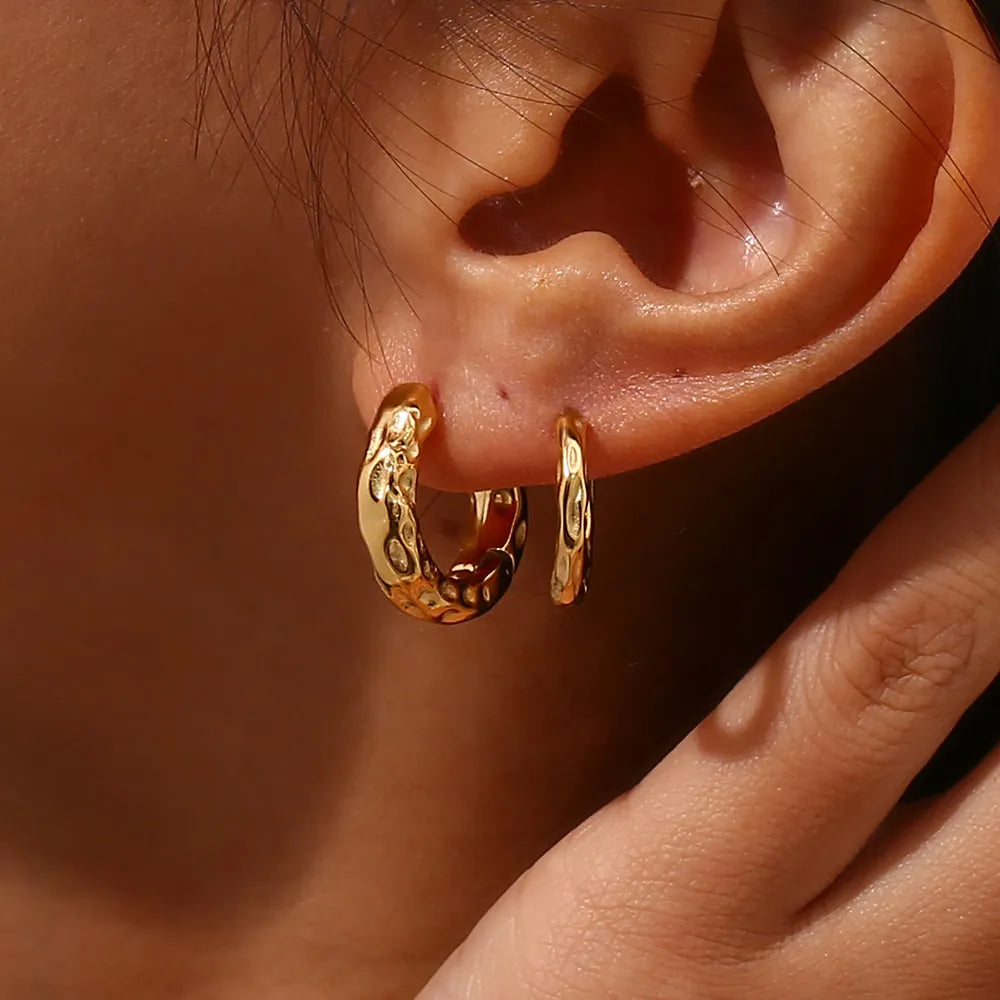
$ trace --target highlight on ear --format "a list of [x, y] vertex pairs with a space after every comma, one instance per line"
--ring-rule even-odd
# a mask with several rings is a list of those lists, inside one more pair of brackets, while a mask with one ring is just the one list
[[860, 362], [939, 296], [968, 262], [1000, 213], [1000, 69], [971, 7], [965, 0], [826, 0], [806, 5], [794, 0], [623, 0], [594, 7], [555, 0], [545, 5], [518, 3], [420, 6], [397, 21], [359, 75], [339, 168], [352, 164], [351, 247], [360, 282], [343, 294], [348, 316], [362, 341], [354, 375], [359, 407], [367, 420], [390, 385], [408, 379], [432, 385], [442, 408], [442, 430], [425, 466], [432, 482], [445, 488], [477, 489], [509, 481], [530, 484], [551, 479], [548, 427], [567, 406], [584, 414], [593, 429], [591, 467], [598, 477], [663, 460], [758, 421]]

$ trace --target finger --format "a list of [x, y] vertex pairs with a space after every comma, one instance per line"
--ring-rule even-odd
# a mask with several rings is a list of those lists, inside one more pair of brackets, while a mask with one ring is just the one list
[[[1000, 667], [1000, 417], [994, 417], [899, 508], [863, 547], [827, 593], [792, 628], [711, 718], [647, 780], [641, 791], [651, 841], [677, 811], [688, 816], [694, 803], [679, 801], [674, 785], [700, 789], [703, 808], [716, 818], [709, 836], [719, 857], [732, 859], [731, 875], [742, 869], [745, 897], [793, 912], [822, 892], [849, 863], [970, 704], [988, 686]], [[757, 740], [727, 748], [719, 732], [760, 712], [759, 695], [780, 675], [784, 692], [772, 725]]]
[[1000, 827], [1000, 752], [957, 788], [918, 811], [913, 819], [878, 841], [821, 900], [804, 915], [794, 948], [798, 965], [813, 967], [833, 939], [856, 970], [855, 983], [864, 995], [889, 996], [909, 984], [909, 994], [926, 1000], [995, 999], [1000, 968], [1000, 953], [996, 941], [1000, 903], [1000, 865], [997, 861], [997, 832]]

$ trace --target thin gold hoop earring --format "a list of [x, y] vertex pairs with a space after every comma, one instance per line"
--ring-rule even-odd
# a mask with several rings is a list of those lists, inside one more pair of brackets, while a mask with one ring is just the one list
[[551, 597], [557, 605], [565, 606], [580, 603], [587, 593], [592, 551], [592, 519], [593, 483], [587, 478], [586, 457], [586, 444], [588, 425], [581, 416], [573, 411], [566, 411], [557, 422], [557, 432], [560, 449], [560, 456], [557, 468], [559, 525], [554, 568], [551, 583]]
[[450, 570], [444, 574], [430, 555], [422, 537], [416, 510], [416, 492], [421, 449], [437, 423], [439, 413], [428, 388], [420, 384], [404, 384], [393, 389], [383, 401], [370, 433], [368, 449], [358, 478], [358, 521], [381, 589], [397, 608], [419, 620], [446, 625], [463, 623], [487, 613], [499, 602], [509, 588], [521, 557], [527, 532], [527, 506], [520, 487], [472, 494], [473, 531]]

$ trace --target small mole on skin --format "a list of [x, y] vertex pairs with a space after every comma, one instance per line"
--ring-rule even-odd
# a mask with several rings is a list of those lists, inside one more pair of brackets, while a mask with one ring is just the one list
[[508, 402], [510, 398], [509, 392], [507, 388], [502, 385], [498, 385], [498, 395], [501, 400]]

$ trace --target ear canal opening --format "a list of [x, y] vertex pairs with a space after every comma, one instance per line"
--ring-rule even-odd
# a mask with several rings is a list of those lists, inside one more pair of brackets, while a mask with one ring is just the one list
[[[516, 256], [540, 252], [579, 232], [603, 232], [617, 241], [648, 280], [664, 288], [696, 292], [739, 286], [777, 263], [773, 253], [776, 222], [781, 222], [785, 179], [773, 125], [755, 88], [732, 13], [725, 13], [719, 23], [715, 46], [690, 96], [665, 106], [660, 98], [644, 95], [636, 80], [626, 75], [610, 75], [576, 108], [565, 126], [556, 160], [546, 176], [532, 186], [488, 196], [469, 209], [459, 223], [459, 235], [473, 251], [496, 256]], [[675, 145], [691, 146], [685, 155]]]

